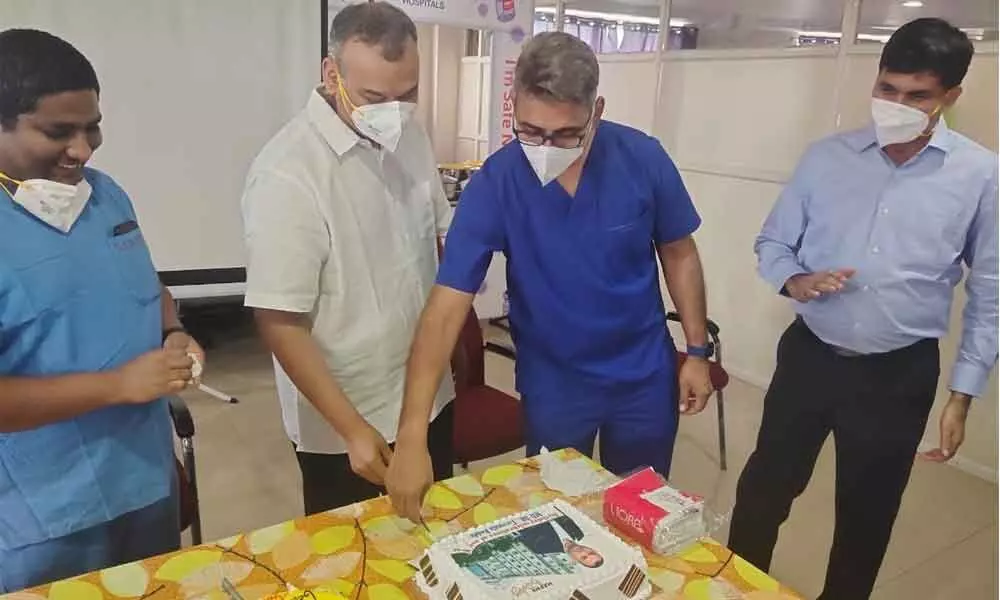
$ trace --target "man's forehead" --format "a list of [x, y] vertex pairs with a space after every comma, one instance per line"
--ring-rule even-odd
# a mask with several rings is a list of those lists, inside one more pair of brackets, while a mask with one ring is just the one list
[[522, 125], [526, 124], [550, 130], [555, 130], [585, 125], [584, 120], [589, 116], [589, 110], [585, 107], [571, 103], [547, 101], [524, 94], [515, 101], [515, 117]]
[[939, 90], [941, 86], [939, 77], [930, 72], [906, 73], [898, 73], [884, 70], [880, 72], [878, 80], [881, 82], [887, 83], [899, 89], [903, 89], [911, 91], [922, 90], [935, 91]]
[[38, 100], [33, 111], [22, 116], [36, 123], [52, 123], [85, 124], [100, 120], [101, 116], [97, 94], [92, 90], [65, 92], [43, 96]]
[[339, 52], [339, 61], [345, 69], [358, 67], [371, 69], [380, 68], [397, 69], [410, 67], [415, 64], [419, 66], [419, 57], [416, 44], [412, 39], [407, 38], [402, 55], [397, 60], [389, 61], [384, 56], [384, 48], [380, 45], [371, 45], [358, 38], [354, 38], [344, 43]]

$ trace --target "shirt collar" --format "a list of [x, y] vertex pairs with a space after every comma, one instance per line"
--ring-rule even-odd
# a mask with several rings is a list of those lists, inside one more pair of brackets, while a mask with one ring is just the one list
[[[859, 153], [863, 152], [877, 145], [877, 138], [874, 124], [869, 124], [866, 128], [850, 133], [847, 138], [849, 145]], [[946, 154], [951, 151], [953, 135], [944, 117], [941, 116], [930, 139], [927, 146], [937, 148]]]
[[337, 155], [342, 156], [352, 149], [361, 140], [360, 136], [343, 121], [330, 104], [318, 89], [313, 91], [308, 101], [306, 111], [309, 119]]

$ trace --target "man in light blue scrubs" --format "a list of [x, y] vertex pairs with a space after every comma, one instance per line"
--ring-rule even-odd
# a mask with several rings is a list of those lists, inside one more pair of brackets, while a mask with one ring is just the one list
[[0, 592], [9, 592], [179, 548], [179, 510], [170, 421], [165, 396], [182, 390], [192, 378], [190, 353], [203, 360], [203, 352], [180, 327], [169, 293], [160, 284], [128, 196], [109, 176], [84, 166], [101, 142], [98, 78], [88, 60], [64, 40], [35, 30], [8, 30], [0, 33]]
[[[514, 132], [518, 140], [495, 153], [467, 186], [449, 232], [438, 280], [423, 313], [410, 358], [397, 446], [386, 481], [396, 509], [409, 518], [417, 520], [423, 495], [432, 479], [426, 444], [426, 424], [436, 388], [494, 251], [506, 254], [512, 332], [517, 351], [517, 386], [522, 395], [528, 453], [570, 446], [590, 456], [599, 432], [603, 466], [618, 474], [649, 464], [665, 475], [669, 472], [679, 412], [699, 413], [712, 390], [708, 373], [705, 293], [700, 258], [691, 236], [701, 222], [674, 164], [656, 139], [629, 127], [601, 120], [605, 100], [597, 97], [599, 73], [597, 59], [587, 44], [565, 33], [540, 34], [526, 45], [515, 69]], [[683, 325], [691, 359], [677, 372], [659, 284], [657, 257]]]

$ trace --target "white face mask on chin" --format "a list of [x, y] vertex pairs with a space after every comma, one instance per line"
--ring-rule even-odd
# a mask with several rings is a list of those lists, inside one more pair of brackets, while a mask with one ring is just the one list
[[911, 142], [922, 136], [932, 134], [929, 130], [931, 115], [912, 107], [878, 98], [872, 98], [871, 109], [872, 117], [876, 130], [876, 136], [880, 147]]
[[[21, 182], [0, 176], [0, 179], [6, 179], [19, 185], [11, 197], [14, 202], [48, 225], [65, 233], [70, 231], [83, 211], [92, 193], [91, 185], [84, 179], [75, 185], [66, 184], [46, 179], [32, 179]], [[2, 187], [9, 194], [8, 184]]]
[[563, 174], [583, 153], [583, 146], [569, 149], [546, 145], [534, 146], [521, 143], [522, 148], [527, 158], [543, 187]]
[[416, 110], [416, 104], [407, 102], [392, 101], [383, 103], [365, 105], [354, 108], [351, 115], [354, 124], [362, 134], [391, 152], [396, 150], [404, 128]]

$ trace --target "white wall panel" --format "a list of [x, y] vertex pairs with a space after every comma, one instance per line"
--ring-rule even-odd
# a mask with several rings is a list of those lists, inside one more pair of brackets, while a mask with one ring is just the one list
[[685, 60], [664, 60], [659, 135], [668, 145], [675, 159], [684, 167], [748, 174], [765, 179], [784, 179], [791, 171], [808, 142], [832, 130], [836, 62], [834, 58], [811, 57]]
[[605, 119], [629, 125], [648, 133], [652, 133], [654, 114], [654, 101], [656, 90], [656, 74], [655, 59], [653, 55], [640, 55], [624, 59], [599, 54], [600, 72], [599, 94], [605, 97], [606, 101]]
[[150, 0], [90, 0], [82, 3], [59, 0], [3, 0], [0, 28], [33, 26], [68, 39], [92, 61], [102, 85], [105, 142], [92, 163], [115, 177], [132, 197], [159, 270], [231, 267], [244, 265], [242, 226], [239, 202], [249, 164], [267, 140], [291, 117], [301, 110], [320, 76], [319, 4], [313, 0], [255, 3], [251, 11], [244, 0], [214, 0], [210, 2], [165, 2]]
[[478, 136], [480, 130], [479, 119], [479, 111], [482, 93], [481, 78], [482, 65], [478, 59], [463, 59], [461, 65], [458, 94], [458, 136], [463, 137], [474, 138]]

